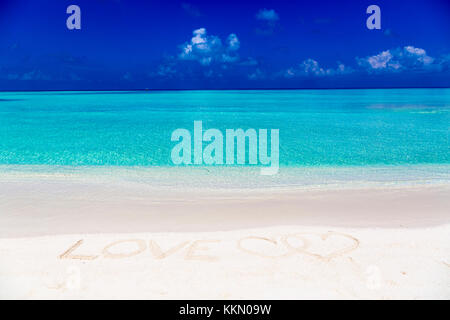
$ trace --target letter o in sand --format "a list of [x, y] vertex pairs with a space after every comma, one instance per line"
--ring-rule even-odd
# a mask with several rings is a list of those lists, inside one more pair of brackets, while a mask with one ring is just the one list
[[[142, 240], [138, 239], [131, 239], [127, 240], [122, 240], [114, 242], [110, 244], [103, 249], [103, 253], [106, 258], [118, 259], [123, 258], [131, 257], [139, 254], [143, 252], [146, 248], [146, 242]], [[124, 253], [112, 253], [110, 252], [110, 248], [123, 243], [133, 243], [137, 244], [137, 248], [135, 251]]]

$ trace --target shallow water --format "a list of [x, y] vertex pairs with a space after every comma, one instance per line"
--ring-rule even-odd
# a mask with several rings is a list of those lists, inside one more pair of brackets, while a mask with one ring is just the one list
[[112, 166], [174, 166], [169, 155], [175, 143], [170, 141], [171, 133], [178, 128], [185, 128], [193, 132], [193, 120], [202, 120], [204, 130], [209, 128], [228, 129], [280, 129], [280, 165], [292, 167], [410, 165], [449, 164], [450, 89], [371, 89], [367, 90], [264, 90], [242, 91], [164, 91], [124, 92], [0, 92], [0, 165], [24, 164], [29, 165]]

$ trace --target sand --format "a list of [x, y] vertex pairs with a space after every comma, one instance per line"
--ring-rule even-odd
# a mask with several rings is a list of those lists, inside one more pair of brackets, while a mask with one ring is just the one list
[[372, 229], [309, 227], [279, 227], [208, 233], [169, 233], [89, 234], [65, 235], [0, 240], [1, 263], [0, 272], [0, 298], [47, 299], [98, 299], [102, 298], [169, 299], [323, 299], [450, 299], [450, 225], [415, 230], [395, 229]]
[[446, 184], [356, 186], [352, 188], [299, 189], [294, 187], [238, 190], [229, 188], [207, 189], [178, 186], [174, 188], [139, 183], [107, 182], [96, 180], [58, 178], [54, 176], [14, 177], [4, 175], [0, 185], [0, 298], [7, 299], [98, 299], [102, 298], [173, 299], [403, 299], [450, 299], [450, 187]]

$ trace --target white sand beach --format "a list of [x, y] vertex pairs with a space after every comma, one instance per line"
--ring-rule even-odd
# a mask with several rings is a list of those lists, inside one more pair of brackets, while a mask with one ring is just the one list
[[300, 188], [293, 186], [274, 188], [201, 188], [187, 184], [167, 185], [160, 181], [129, 181], [105, 179], [104, 175], [87, 178], [79, 174], [37, 174], [36, 170], [29, 174], [2, 173], [0, 187], [0, 298], [7, 299], [75, 299], [126, 298], [149, 299], [300, 299], [319, 298], [342, 299], [450, 299], [450, 186], [445, 183], [427, 183], [402, 185], [349, 183], [345, 188]]

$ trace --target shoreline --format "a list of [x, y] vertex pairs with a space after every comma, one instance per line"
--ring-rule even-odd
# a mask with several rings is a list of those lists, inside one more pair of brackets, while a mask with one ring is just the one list
[[[238, 175], [228, 175], [227, 183], [217, 186], [212, 184], [205, 187], [203, 183], [214, 176], [211, 172], [195, 170], [183, 176], [183, 170], [148, 170], [116, 169], [98, 174], [97, 170], [92, 174], [69, 171], [64, 174], [46, 171], [26, 173], [16, 171], [11, 175], [0, 174], [0, 234], [0, 238], [29, 237], [57, 234], [164, 232], [195, 232], [222, 231], [283, 226], [309, 226], [375, 228], [419, 228], [450, 224], [450, 184], [447, 180], [448, 172], [445, 165], [438, 183], [412, 177], [403, 184], [387, 182], [374, 173], [378, 180], [370, 183], [351, 180], [325, 185], [308, 185], [300, 187], [285, 184], [291, 178], [295, 180], [298, 176], [288, 174], [275, 178], [255, 175], [244, 177], [249, 185], [245, 188], [235, 188], [243, 178]], [[420, 172], [425, 175], [431, 175], [429, 168], [415, 169], [406, 173]], [[262, 188], [250, 188], [258, 178], [265, 181]], [[346, 169], [345, 174], [341, 174], [346, 180], [352, 171]], [[320, 179], [329, 180], [328, 172]], [[232, 169], [232, 173], [243, 171]], [[173, 173], [165, 176], [166, 171]]]
[[280, 167], [278, 174], [267, 176], [260, 175], [260, 166], [248, 166], [244, 167], [232, 166], [157, 166], [153, 167], [135, 166], [80, 166], [58, 165], [4, 165], [0, 166], [0, 181], [10, 182], [29, 181], [54, 181], [121, 184], [125, 186], [135, 184], [147, 188], [159, 188], [182, 189], [189, 188], [202, 191], [227, 190], [255, 191], [293, 189], [303, 190], [320, 189], [358, 189], [397, 186], [429, 186], [450, 185], [450, 164], [391, 165], [346, 166]]

